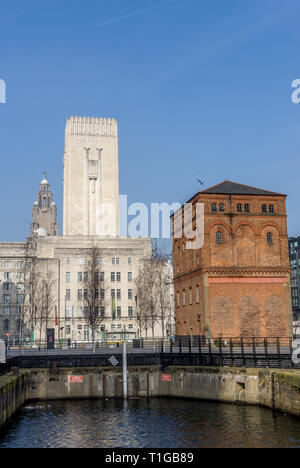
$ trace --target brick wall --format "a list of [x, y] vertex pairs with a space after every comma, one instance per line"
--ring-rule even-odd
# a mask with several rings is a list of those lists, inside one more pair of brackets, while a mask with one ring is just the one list
[[[290, 336], [292, 332], [289, 261], [285, 196], [227, 195], [206, 194], [200, 193], [190, 202], [194, 205], [193, 230], [196, 226], [196, 218], [195, 203], [204, 203], [204, 247], [200, 250], [187, 250], [187, 238], [174, 239], [173, 243], [177, 332], [180, 335], [199, 334], [216, 337], [221, 335], [234, 337], [245, 336], [276, 337]], [[222, 242], [217, 244], [217, 232], [222, 234]], [[212, 211], [213, 202], [217, 205], [217, 212]], [[220, 212], [220, 203], [224, 203], [224, 211]], [[245, 212], [245, 204], [249, 204], [249, 212]], [[265, 214], [262, 209], [263, 204], [268, 208]], [[238, 212], [238, 204], [242, 205], [242, 212]], [[273, 212], [268, 211], [271, 204], [274, 208]], [[200, 298], [197, 298], [197, 288], [199, 288]], [[268, 242], [270, 235], [272, 241]]]

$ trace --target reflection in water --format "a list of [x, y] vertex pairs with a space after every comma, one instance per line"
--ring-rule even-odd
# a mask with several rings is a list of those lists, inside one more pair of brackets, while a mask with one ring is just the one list
[[63, 401], [32, 404], [23, 407], [0, 434], [0, 448], [7, 447], [84, 447], [171, 448], [224, 447], [300, 447], [300, 421], [295, 418], [274, 413], [269, 410], [255, 407], [247, 407], [205, 402], [163, 399], [134, 399], [124, 403], [120, 400]]

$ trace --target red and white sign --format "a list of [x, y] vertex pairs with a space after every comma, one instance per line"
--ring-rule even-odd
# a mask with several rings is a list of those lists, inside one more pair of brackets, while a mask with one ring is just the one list
[[70, 383], [78, 383], [82, 384], [83, 382], [83, 376], [70, 376]]
[[170, 382], [172, 381], [172, 377], [171, 375], [163, 374], [161, 376], [161, 380], [164, 382]]

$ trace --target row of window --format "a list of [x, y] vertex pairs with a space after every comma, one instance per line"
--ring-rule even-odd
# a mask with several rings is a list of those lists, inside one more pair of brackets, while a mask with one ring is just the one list
[[[111, 309], [111, 317], [114, 321], [117, 318], [121, 318], [122, 316], [122, 306], [114, 307], [114, 305]], [[88, 313], [89, 309], [87, 307], [83, 308], [79, 306], [77, 309], [77, 316], [78, 318], [82, 318], [88, 315]], [[74, 319], [74, 308], [70, 307], [66, 307], [65, 311], [66, 319]], [[98, 316], [100, 314], [101, 317], [106, 317], [106, 309], [105, 307], [95, 308], [95, 312]], [[128, 315], [126, 315], [130, 318], [134, 317], [133, 316], [133, 307], [129, 306], [127, 311]]]
[[25, 288], [24, 283], [19, 283], [16, 285], [13, 283], [3, 283], [3, 290], [6, 291], [13, 291], [15, 287], [18, 291], [24, 291]]
[[[79, 289], [77, 292], [77, 297], [79, 301], [83, 301], [82, 300], [87, 298], [88, 296], [88, 291], [86, 288], [85, 290]], [[121, 299], [121, 289], [114, 290], [116, 289], [111, 289], [111, 296], [113, 299], [118, 298], [116, 299]], [[105, 289], [95, 290], [95, 297], [99, 299], [99, 293], [101, 299], [105, 299]], [[65, 295], [66, 301], [70, 301], [71, 299], [71, 289], [67, 289]], [[128, 289], [128, 299], [131, 300], [133, 299], [133, 291], [132, 289]]]
[[[1, 266], [8, 269], [14, 268], [15, 266], [19, 269], [23, 269], [25, 265], [25, 261], [19, 261], [15, 263], [11, 261], [5, 261]], [[122, 263], [121, 262], [120, 258], [113, 257], [111, 260], [112, 265], [119, 265]], [[88, 261], [86, 257], [82, 257], [78, 259], [79, 264], [82, 265], [86, 265]], [[67, 265], [71, 265], [71, 257], [69, 257], [65, 260]], [[103, 258], [99, 258], [97, 263], [102, 265], [104, 263], [104, 259]], [[127, 263], [128, 265], [132, 265], [132, 258], [127, 258]]]
[[[10, 306], [6, 306], [2, 308], [0, 308], [0, 314], [10, 316], [12, 313], [12, 307]], [[17, 306], [17, 314], [21, 315], [22, 311], [22, 307], [21, 306]]]
[[[86, 265], [88, 261], [89, 260], [85, 257], [81, 257], [78, 259], [79, 265]], [[112, 265], [120, 265], [121, 263], [120, 258], [114, 257], [111, 260]], [[104, 264], [104, 260], [102, 257], [97, 260], [98, 265], [99, 264], [102, 265]], [[69, 258], [66, 258], [66, 263], [67, 265], [71, 265], [71, 257], [67, 257]], [[128, 258], [127, 260], [127, 264], [130, 265], [132, 265], [132, 258]]]
[[[10, 307], [4, 307], [0, 309], [0, 314], [2, 315], [11, 316], [12, 314], [12, 308]], [[115, 315], [118, 317], [122, 317], [122, 308], [118, 306], [119, 307], [113, 308], [112, 309], [112, 316]], [[80, 305], [77, 308], [77, 315], [80, 319], [81, 318], [85, 315], [83, 314], [88, 312], [87, 308], [83, 309]], [[66, 307], [65, 311], [66, 313], [66, 318], [73, 318], [74, 310], [74, 308], [70, 307]], [[133, 317], [133, 307], [129, 305], [128, 310], [128, 317], [131, 318]], [[99, 311], [102, 317], [105, 317], [105, 307], [101, 307]], [[22, 308], [18, 306], [18, 313], [21, 314], [22, 312]]]
[[[185, 306], [187, 305], [187, 299], [188, 297], [189, 305], [193, 305], [193, 290], [191, 287], [188, 292], [188, 294], [186, 290], [183, 290], [182, 295], [182, 305]], [[199, 286], [196, 286], [195, 291], [195, 299], [197, 304], [199, 304], [200, 300], [200, 290]], [[179, 291], [177, 293], [177, 307], [180, 307], [181, 305], [181, 295]]]
[[[88, 272], [78, 272], [77, 277], [77, 279], [79, 283], [84, 282], [88, 282], [89, 276]], [[121, 282], [121, 272], [111, 272], [111, 282]], [[103, 272], [96, 272], [95, 275], [95, 280], [97, 283], [100, 282], [104, 282], [105, 280], [105, 273]], [[66, 272], [66, 283], [71, 283], [71, 272]], [[130, 284], [133, 280], [133, 276], [132, 272], [128, 272], [128, 274], [127, 279]]]
[[[237, 212], [242, 213], [240, 212], [250, 213], [250, 205], [247, 203], [243, 205], [244, 204], [239, 203], [238, 205], [237, 203]], [[213, 212], [217, 212], [219, 209], [219, 212], [223, 212], [225, 211], [225, 207], [224, 203], [219, 203], [219, 205], [216, 203], [212, 203], [211, 207], [212, 211]], [[270, 204], [270, 205], [263, 204], [262, 207], [262, 213], [273, 213], [275, 212], [274, 205]]]
[[[84, 332], [83, 340], [89, 341], [90, 337], [90, 331], [88, 326], [86, 326], [78, 325], [77, 329], [79, 337]], [[12, 332], [13, 324], [10, 320], [6, 319], [2, 323], [2, 327], [0, 324], [0, 329], [4, 334]], [[111, 331], [126, 331], [125, 326], [121, 324], [111, 324]], [[107, 325], [102, 325], [96, 333], [104, 333], [108, 331]], [[15, 325], [15, 332], [17, 335], [20, 331], [21, 322], [18, 320]], [[66, 335], [71, 335], [71, 326], [66, 324]], [[134, 329], [134, 325], [129, 323], [128, 328], [129, 332]], [[73, 332], [74, 334], [74, 329]]]
[[[86, 326], [78, 325], [77, 330], [79, 336], [82, 335], [82, 330], [84, 333], [84, 340], [88, 341], [89, 339], [90, 331], [88, 326]], [[126, 331], [124, 325], [120, 324], [112, 324], [111, 327], [111, 331]], [[101, 325], [99, 329], [95, 332], [97, 333], [104, 333], [108, 331], [108, 329], [105, 325]], [[66, 328], [66, 334], [69, 335], [71, 334], [71, 326], [67, 325]], [[129, 324], [128, 326], [128, 330], [133, 330], [134, 328], [133, 324]], [[74, 329], [73, 332], [74, 334]]]
[[[216, 243], [218, 244], [222, 244], [223, 242], [223, 236], [222, 232], [217, 232], [216, 235]], [[273, 244], [273, 234], [271, 233], [267, 233], [267, 243], [269, 244]]]
[[[13, 273], [11, 272], [4, 272], [3, 274], [4, 280], [11, 280], [13, 276]], [[25, 276], [23, 272], [17, 272], [17, 279], [21, 281], [24, 281]]]
[[25, 264], [24, 261], [19, 261], [15, 264], [13, 262], [9, 261], [5, 261], [3, 264], [4, 268], [5, 268], [9, 269], [14, 267], [14, 265], [16, 265], [18, 269], [23, 269]]
[[[4, 294], [2, 298], [2, 303], [5, 304], [12, 304], [13, 301], [12, 300], [13, 298], [11, 294]], [[22, 294], [17, 294], [16, 297], [16, 303], [18, 304], [22, 304], [24, 301], [24, 295]]]

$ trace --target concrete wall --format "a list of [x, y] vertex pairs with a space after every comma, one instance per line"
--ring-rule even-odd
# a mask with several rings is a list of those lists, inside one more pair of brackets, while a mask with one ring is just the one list
[[[34, 400], [71, 399], [114, 398], [122, 398], [123, 394], [123, 387], [122, 374], [119, 369], [103, 368], [78, 368], [74, 369], [45, 369], [32, 371], [29, 384], [30, 398]], [[129, 397], [152, 397], [159, 396], [159, 368], [130, 368], [128, 379], [128, 393]], [[82, 377], [82, 383], [71, 383], [71, 376]]]
[[21, 372], [18, 376], [14, 376], [10, 374], [0, 377], [0, 426], [6, 422], [25, 402], [29, 395], [27, 391], [30, 379], [29, 378], [29, 373], [25, 371], [26, 372]]
[[[129, 386], [128, 391], [129, 397], [159, 397], [186, 398], [234, 403], [259, 405], [274, 409], [280, 410], [289, 414], [300, 416], [300, 371], [290, 371], [286, 372], [268, 369], [247, 369], [194, 367], [178, 367], [170, 369], [162, 374], [158, 367], [140, 367], [129, 369]], [[89, 399], [98, 398], [122, 398], [122, 375], [119, 368], [115, 369], [109, 368], [68, 368], [23, 370], [18, 377], [10, 374], [0, 378], [0, 426], [27, 400]], [[79, 383], [72, 383], [71, 376], [77, 376], [82, 378]], [[162, 381], [163, 374], [169, 376], [170, 382]]]

